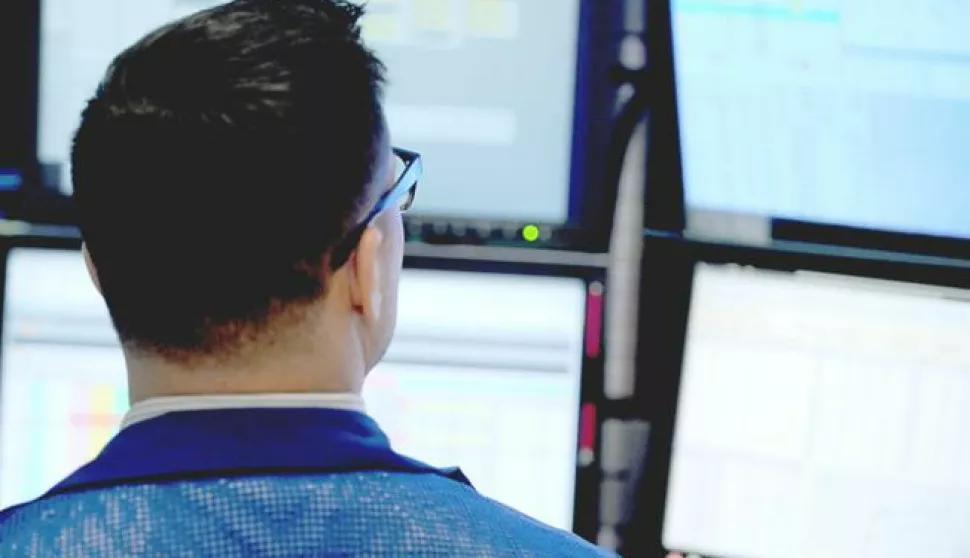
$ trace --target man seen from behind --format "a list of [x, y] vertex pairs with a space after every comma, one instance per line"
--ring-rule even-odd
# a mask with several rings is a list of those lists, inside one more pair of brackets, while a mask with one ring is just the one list
[[116, 58], [84, 112], [72, 154], [75, 197], [90, 275], [106, 301], [124, 350], [132, 406], [116, 436], [98, 456], [39, 499], [0, 513], [0, 555], [6, 558], [67, 556], [262, 557], [336, 556], [577, 557], [606, 555], [573, 535], [554, 530], [478, 494], [459, 472], [436, 469], [393, 452], [379, 427], [364, 413], [360, 393], [368, 372], [381, 360], [393, 334], [404, 243], [401, 212], [413, 202], [422, 165], [419, 154], [393, 147], [381, 105], [384, 67], [359, 38], [360, 7], [336, 0], [238, 0], [172, 23], [148, 35]]

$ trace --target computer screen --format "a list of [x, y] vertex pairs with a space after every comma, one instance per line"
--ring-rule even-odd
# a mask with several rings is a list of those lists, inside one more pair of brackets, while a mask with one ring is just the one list
[[[401, 279], [397, 333], [384, 361], [370, 374], [363, 393], [368, 413], [382, 425], [397, 451], [438, 466], [460, 466], [480, 492], [559, 528], [572, 527], [586, 299], [585, 281], [575, 278], [406, 269]], [[0, 402], [0, 507], [36, 497], [98, 452], [117, 429], [128, 406], [123, 358], [105, 306], [87, 277], [78, 251], [14, 248], [8, 257], [2, 344], [2, 388]]]
[[964, 28], [970, 17], [970, 4], [945, 0], [922, 2], [918, 10], [903, 0], [871, 2], [866, 0], [671, 0], [685, 194], [688, 205], [700, 209], [736, 212], [850, 226], [955, 237], [970, 237], [970, 193], [964, 186], [970, 176], [970, 161], [964, 153], [970, 139], [970, 36]]
[[[362, 26], [365, 38], [387, 65], [389, 81], [384, 104], [394, 143], [425, 155], [425, 170], [415, 214], [473, 219], [560, 223], [568, 220], [573, 120], [580, 0], [370, 0]], [[83, 108], [114, 56], [152, 29], [168, 21], [220, 3], [210, 0], [42, 0], [38, 157], [63, 192], [71, 192], [69, 164], [70, 143]]]
[[714, 556], [743, 556], [753, 558], [812, 558], [828, 555], [883, 558], [923, 555], [955, 558], [970, 553], [970, 477], [966, 465], [970, 456], [970, 349], [965, 341], [970, 327], [970, 291], [807, 273], [785, 273], [749, 268], [698, 264], [695, 274], [674, 438], [663, 537], [664, 547]]

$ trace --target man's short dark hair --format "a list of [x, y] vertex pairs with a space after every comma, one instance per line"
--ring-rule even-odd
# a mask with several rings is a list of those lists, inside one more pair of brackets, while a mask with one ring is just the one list
[[352, 225], [373, 176], [384, 131], [380, 102], [384, 67], [360, 39], [360, 7], [337, 0], [238, 0], [176, 22], [155, 31], [118, 56], [84, 112], [72, 153], [74, 192], [81, 230], [99, 277], [101, 288], [122, 342], [173, 359], [232, 354], [245, 340], [258, 336], [272, 319], [319, 297], [325, 290], [326, 255]]

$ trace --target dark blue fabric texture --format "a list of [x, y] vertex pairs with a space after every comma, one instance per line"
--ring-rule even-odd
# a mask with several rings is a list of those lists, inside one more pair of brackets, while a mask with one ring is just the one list
[[378, 425], [368, 416], [350, 411], [318, 409], [247, 409], [172, 413], [125, 428], [95, 458], [37, 500], [0, 513], [0, 557], [32, 557], [302, 557], [306, 556], [561, 557], [612, 556], [567, 533], [546, 526], [477, 493], [458, 469], [441, 470], [395, 453]]

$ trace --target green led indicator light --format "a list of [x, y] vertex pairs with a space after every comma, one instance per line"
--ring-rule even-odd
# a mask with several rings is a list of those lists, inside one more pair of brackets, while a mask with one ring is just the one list
[[522, 235], [525, 240], [529, 242], [534, 242], [538, 240], [540, 235], [540, 230], [538, 226], [532, 225], [528, 225], [523, 228]]

